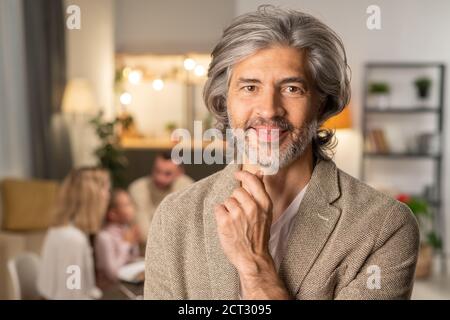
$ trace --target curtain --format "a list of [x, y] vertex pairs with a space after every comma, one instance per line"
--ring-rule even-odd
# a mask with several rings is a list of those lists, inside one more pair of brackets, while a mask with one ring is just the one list
[[30, 122], [32, 173], [34, 177], [45, 179], [60, 179], [67, 173], [71, 166], [70, 148], [67, 132], [60, 118], [61, 104], [66, 81], [65, 25], [65, 21], [63, 0], [23, 0], [26, 58], [28, 107]]
[[31, 169], [30, 151], [30, 137], [28, 129], [29, 123], [27, 105], [26, 90], [24, 36], [23, 23], [23, 7], [21, 1], [13, 0], [0, 0], [0, 179], [7, 177], [29, 177]]

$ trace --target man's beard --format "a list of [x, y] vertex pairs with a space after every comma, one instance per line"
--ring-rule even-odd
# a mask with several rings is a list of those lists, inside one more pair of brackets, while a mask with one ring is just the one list
[[[317, 132], [318, 125], [315, 119], [306, 123], [299, 128], [294, 127], [288, 120], [283, 117], [275, 117], [269, 120], [260, 117], [250, 120], [243, 125], [233, 126], [233, 122], [229, 113], [228, 118], [239, 153], [243, 150], [246, 157], [262, 168], [269, 168], [276, 171], [287, 166], [300, 157], [311, 143]], [[265, 126], [263, 125], [280, 128], [279, 133], [284, 130], [288, 131], [286, 137], [281, 141], [274, 141], [277, 143], [263, 141], [256, 139], [257, 144], [253, 145], [249, 141], [249, 137], [248, 130], [253, 126]], [[239, 134], [235, 134], [236, 129], [244, 130], [244, 138]]]
[[287, 145], [284, 151], [280, 151], [280, 158], [279, 167], [282, 168], [287, 166], [304, 154], [304, 153], [307, 148], [311, 143], [317, 132], [318, 125], [317, 124], [317, 120], [314, 119], [306, 124], [299, 128], [295, 128], [292, 134], [293, 138]]

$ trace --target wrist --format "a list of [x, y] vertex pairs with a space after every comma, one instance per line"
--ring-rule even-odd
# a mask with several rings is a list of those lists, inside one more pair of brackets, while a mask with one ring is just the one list
[[274, 262], [271, 256], [261, 256], [254, 259], [249, 263], [238, 269], [238, 271], [243, 299], [247, 300], [256, 299], [260, 300], [263, 299], [291, 299], [282, 281], [278, 275]]
[[276, 274], [276, 270], [274, 262], [270, 254], [259, 256], [253, 257], [245, 263], [240, 266], [238, 266], [237, 270], [239, 275], [241, 279], [250, 281], [253, 279], [258, 279], [269, 274]]

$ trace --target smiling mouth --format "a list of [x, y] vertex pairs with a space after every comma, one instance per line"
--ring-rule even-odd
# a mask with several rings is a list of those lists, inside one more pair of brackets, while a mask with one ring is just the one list
[[285, 129], [282, 129], [278, 127], [270, 126], [253, 126], [255, 127], [250, 127], [249, 130], [252, 130], [256, 135], [256, 136], [260, 142], [272, 142], [281, 141], [286, 136], [289, 131]]

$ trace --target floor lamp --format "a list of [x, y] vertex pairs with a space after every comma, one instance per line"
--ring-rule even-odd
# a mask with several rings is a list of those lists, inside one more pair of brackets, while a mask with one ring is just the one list
[[93, 154], [97, 140], [94, 130], [89, 124], [89, 120], [97, 114], [99, 108], [93, 93], [92, 87], [87, 79], [79, 78], [74, 78], [69, 81], [66, 87], [63, 98], [62, 109], [71, 140], [73, 165], [76, 167], [94, 165], [96, 164], [96, 160]]

